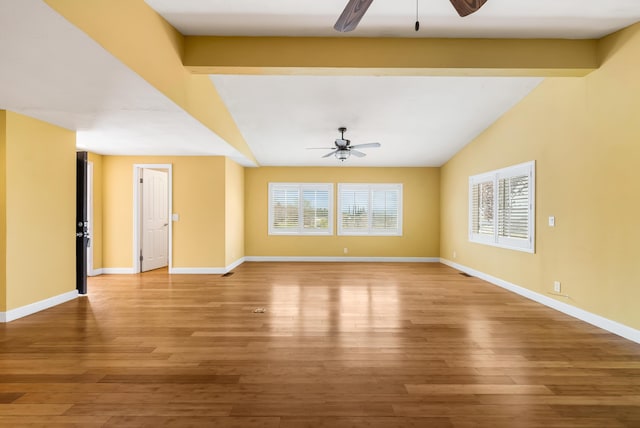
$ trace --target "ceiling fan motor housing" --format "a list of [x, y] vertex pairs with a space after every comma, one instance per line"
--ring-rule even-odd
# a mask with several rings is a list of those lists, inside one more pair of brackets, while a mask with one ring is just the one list
[[[335, 142], [336, 146], [340, 148], [349, 146], [350, 142], [350, 140], [344, 138], [344, 134], [347, 130], [347, 128], [345, 127], [339, 127], [338, 130], [341, 134], [341, 137], [335, 140]], [[340, 159], [343, 160], [345, 159]]]

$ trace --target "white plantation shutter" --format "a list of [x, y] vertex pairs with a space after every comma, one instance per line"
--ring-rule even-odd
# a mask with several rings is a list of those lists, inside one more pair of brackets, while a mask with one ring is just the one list
[[295, 235], [314, 234], [329, 235], [333, 233], [333, 184], [274, 183], [269, 183], [269, 235]]
[[303, 188], [303, 204], [302, 208], [303, 216], [303, 228], [307, 231], [316, 231], [320, 232], [325, 231], [329, 228], [330, 216], [329, 208], [330, 204], [329, 197], [329, 190], [320, 188], [311, 188], [307, 189]]
[[469, 239], [474, 242], [483, 243], [508, 248], [534, 252], [534, 192], [535, 162], [530, 162], [470, 177], [469, 182]]
[[360, 233], [368, 233], [369, 225], [369, 189], [365, 186], [351, 186], [339, 185], [339, 207], [340, 212], [339, 233], [345, 232]]
[[498, 180], [499, 198], [500, 204], [498, 210], [498, 235], [502, 237], [527, 239], [529, 235], [529, 195], [528, 176], [524, 175], [523, 176], [511, 177]]
[[399, 203], [398, 205], [399, 194], [397, 190], [378, 190], [372, 189], [372, 220], [371, 227], [373, 230], [385, 232], [393, 232], [397, 230], [398, 226]]
[[279, 232], [296, 232], [299, 228], [299, 189], [291, 186], [276, 187], [270, 192], [272, 199], [270, 205], [273, 215], [270, 225], [273, 230]]
[[338, 234], [343, 235], [402, 235], [402, 184], [338, 184], [339, 195], [338, 224]]
[[472, 186], [472, 229], [475, 234], [487, 235], [494, 236], [494, 215], [495, 211], [494, 198], [494, 186], [493, 181], [485, 181], [483, 182], [477, 183]]

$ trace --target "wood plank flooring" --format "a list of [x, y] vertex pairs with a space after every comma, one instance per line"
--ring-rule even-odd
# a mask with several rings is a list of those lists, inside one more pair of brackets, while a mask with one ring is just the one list
[[0, 325], [0, 426], [160, 427], [166, 426], [266, 428], [427, 427], [547, 427], [597, 428], [640, 427], [640, 346], [486, 283], [439, 264], [343, 263], [244, 263], [229, 278], [218, 275], [168, 275], [165, 270], [138, 275], [107, 275], [89, 279], [89, 296], [7, 324]]

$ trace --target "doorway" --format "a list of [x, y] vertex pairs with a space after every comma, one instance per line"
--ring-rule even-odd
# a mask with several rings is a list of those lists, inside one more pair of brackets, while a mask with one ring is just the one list
[[134, 170], [134, 271], [138, 273], [166, 267], [171, 271], [172, 224], [170, 217], [172, 202], [172, 169], [170, 164], [136, 164]]

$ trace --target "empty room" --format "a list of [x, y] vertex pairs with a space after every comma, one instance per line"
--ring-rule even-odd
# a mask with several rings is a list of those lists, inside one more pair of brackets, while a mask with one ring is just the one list
[[635, 0], [578, 0], [526, 2], [522, 0], [288, 0], [268, 2], [253, 0], [0, 0], [0, 426], [159, 427], [539, 427], [608, 428], [640, 426], [640, 178], [640, 4]]

